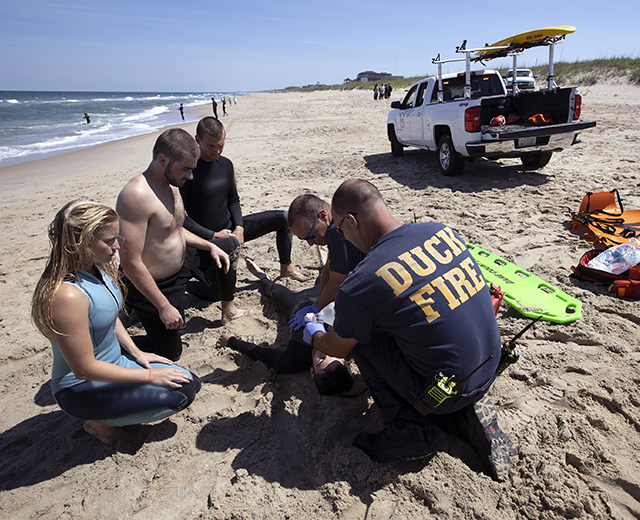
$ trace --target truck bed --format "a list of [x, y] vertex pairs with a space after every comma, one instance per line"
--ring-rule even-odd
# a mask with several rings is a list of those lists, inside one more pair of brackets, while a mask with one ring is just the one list
[[530, 126], [525, 122], [533, 115], [539, 113], [549, 113], [555, 123], [566, 123], [569, 119], [571, 88], [559, 88], [553, 91], [545, 90], [530, 92], [521, 92], [516, 96], [493, 97], [481, 100], [481, 123], [484, 132], [484, 126], [489, 126], [490, 120], [499, 115], [507, 116], [513, 114], [520, 116], [519, 125], [524, 126]]

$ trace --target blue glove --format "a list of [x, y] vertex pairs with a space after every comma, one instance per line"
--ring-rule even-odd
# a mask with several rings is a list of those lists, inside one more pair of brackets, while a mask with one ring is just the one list
[[311, 346], [311, 337], [317, 332], [325, 332], [324, 324], [316, 322], [310, 322], [305, 325], [303, 336], [303, 340]]
[[289, 327], [294, 329], [296, 331], [305, 326], [305, 317], [307, 313], [312, 313], [316, 314], [320, 312], [320, 310], [314, 303], [311, 305], [303, 308], [299, 310], [289, 322]]

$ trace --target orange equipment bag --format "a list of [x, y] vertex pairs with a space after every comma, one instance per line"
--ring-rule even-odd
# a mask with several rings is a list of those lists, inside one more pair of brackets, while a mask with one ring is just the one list
[[553, 119], [551, 115], [547, 113], [539, 113], [530, 117], [529, 120], [530, 123], [535, 126], [541, 126], [551, 124], [553, 123]]
[[578, 212], [571, 212], [572, 219], [574, 226], [581, 225], [588, 229], [595, 237], [594, 242], [599, 243], [607, 247], [624, 243], [631, 238], [635, 237], [640, 239], [640, 210], [624, 210], [618, 190], [614, 189], [609, 191], [591, 193], [587, 193], [584, 197]]

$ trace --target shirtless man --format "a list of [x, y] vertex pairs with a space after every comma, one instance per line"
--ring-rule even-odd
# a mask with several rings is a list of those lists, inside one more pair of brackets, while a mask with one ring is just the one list
[[183, 228], [185, 210], [178, 190], [191, 176], [199, 155], [199, 149], [194, 139], [184, 130], [176, 128], [165, 131], [158, 137], [153, 150], [153, 159], [146, 171], [130, 180], [118, 197], [116, 209], [120, 219], [120, 233], [123, 245], [120, 251], [120, 261], [128, 287], [127, 306], [135, 309], [152, 343], [151, 351], [173, 360], [178, 360], [183, 349], [178, 331], [184, 324], [182, 302], [187, 282], [192, 275], [191, 269], [185, 261], [187, 246], [208, 251], [218, 268], [227, 271], [229, 266], [229, 256], [213, 243], [194, 235]]

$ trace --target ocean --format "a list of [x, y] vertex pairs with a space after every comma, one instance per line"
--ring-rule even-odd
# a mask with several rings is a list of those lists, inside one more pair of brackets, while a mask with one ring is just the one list
[[[4, 167], [86, 148], [129, 137], [145, 134], [170, 125], [182, 123], [178, 108], [182, 102], [185, 111], [199, 105], [210, 104], [213, 96], [218, 102], [218, 114], [222, 114], [221, 98], [238, 97], [242, 93], [162, 93], [118, 92], [47, 92], [25, 91], [0, 91], [0, 167]], [[185, 121], [196, 121], [198, 116], [185, 113]], [[227, 102], [227, 112], [232, 113], [232, 108]], [[90, 123], [85, 120], [84, 113], [89, 115]]]

